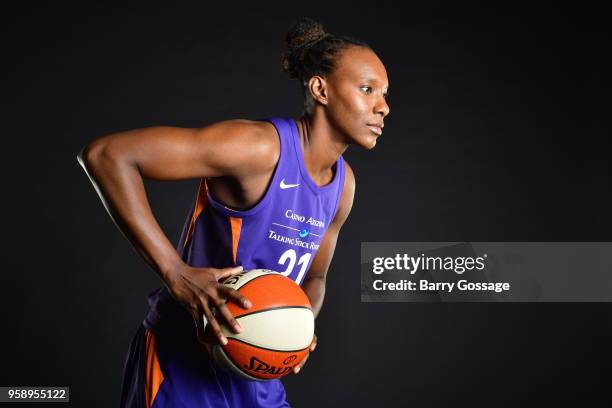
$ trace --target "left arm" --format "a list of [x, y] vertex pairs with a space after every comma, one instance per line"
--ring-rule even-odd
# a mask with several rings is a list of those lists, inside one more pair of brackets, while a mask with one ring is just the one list
[[[347, 219], [352, 207], [355, 188], [355, 180], [353, 172], [349, 165], [345, 161], [345, 180], [342, 194], [336, 215], [327, 230], [321, 242], [321, 244], [304, 281], [301, 286], [307, 295], [311, 303], [314, 316], [316, 318], [321, 309], [325, 293], [325, 286], [327, 273], [334, 253], [337, 240], [341, 227]], [[294, 367], [293, 371], [296, 375], [306, 362], [309, 356], [308, 354], [298, 365]], [[317, 344], [317, 336], [314, 335], [310, 348], [310, 352], [314, 351]]]
[[352, 207], [355, 189], [355, 180], [353, 172], [350, 166], [345, 161], [345, 180], [342, 194], [336, 215], [329, 226], [322, 240], [318, 251], [313, 260], [302, 286], [310, 301], [313, 309], [313, 313], [316, 318], [321, 309], [325, 293], [325, 285], [327, 273], [334, 253], [338, 236], [341, 228], [348, 217]]

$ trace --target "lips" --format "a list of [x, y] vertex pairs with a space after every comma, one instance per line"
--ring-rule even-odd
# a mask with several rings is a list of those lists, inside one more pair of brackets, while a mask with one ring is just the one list
[[384, 126], [384, 124], [368, 124], [367, 126], [371, 131], [380, 136], [382, 133], [382, 129]]

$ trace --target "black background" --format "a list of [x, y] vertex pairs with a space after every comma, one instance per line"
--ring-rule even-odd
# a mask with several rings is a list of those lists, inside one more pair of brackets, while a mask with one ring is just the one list
[[[609, 30], [602, 9], [546, 7], [525, 9], [397, 6], [378, 1], [374, 4], [288, 3], [273, 6], [227, 2], [223, 5], [147, 7], [98, 7], [6, 13], [10, 32], [5, 35], [6, 109], [3, 162], [6, 248], [2, 285], [2, 344], [0, 386], [41, 385], [71, 386], [71, 406], [100, 407], [118, 406], [123, 361], [130, 341], [147, 310], [145, 296], [162, 283], [112, 224], [75, 158], [82, 145], [111, 132], [156, 125], [199, 127], [224, 119], [298, 115], [302, 105], [297, 83], [287, 80], [279, 67], [284, 35], [296, 16], [307, 15], [320, 21], [333, 33], [353, 35], [369, 42], [386, 65], [389, 74], [391, 114], [376, 148], [370, 152], [351, 147], [344, 156], [356, 172], [357, 188], [353, 211], [342, 232], [328, 279], [326, 300], [316, 326], [320, 344], [300, 375], [284, 379], [290, 402], [297, 407], [445, 406], [530, 406], [573, 401], [585, 407], [610, 401], [611, 304], [360, 304], [359, 252], [360, 241], [612, 241], [609, 145], [610, 129]], [[160, 224], [174, 243], [196, 192], [197, 180], [147, 183], [150, 201]]]

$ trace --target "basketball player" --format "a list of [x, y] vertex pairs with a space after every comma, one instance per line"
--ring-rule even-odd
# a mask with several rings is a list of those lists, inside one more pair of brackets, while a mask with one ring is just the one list
[[[299, 80], [305, 96], [305, 111], [300, 119], [231, 120], [196, 129], [155, 127], [117, 133], [92, 141], [79, 155], [79, 160], [95, 187], [113, 220], [166, 285], [149, 295], [150, 310], [133, 339], [125, 364], [121, 406], [129, 407], [287, 407], [286, 393], [280, 380], [261, 382], [245, 380], [222, 371], [207, 354], [211, 341], [228, 342], [219, 327], [221, 321], [237, 333], [242, 330], [225, 305], [228, 300], [249, 309], [249, 300], [220, 284], [220, 280], [247, 269], [262, 268], [279, 271], [300, 284], [310, 300], [316, 317], [323, 303], [326, 277], [340, 230], [352, 207], [355, 185], [354, 173], [341, 156], [350, 144], [372, 149], [382, 132], [384, 118], [390, 113], [386, 100], [388, 81], [384, 65], [366, 43], [347, 37], [329, 34], [315, 21], [302, 17], [286, 36], [288, 51], [283, 55], [282, 68], [292, 78]], [[200, 179], [199, 190], [183, 229], [176, 251], [152, 215], [143, 184], [143, 178], [161, 180]], [[316, 346], [316, 336], [310, 350]]]

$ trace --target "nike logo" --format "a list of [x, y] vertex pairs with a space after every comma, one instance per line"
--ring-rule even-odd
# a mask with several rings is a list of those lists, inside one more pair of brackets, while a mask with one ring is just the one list
[[286, 189], [296, 187], [300, 185], [298, 184], [285, 184], [284, 179], [280, 182], [280, 188], [282, 189]]

